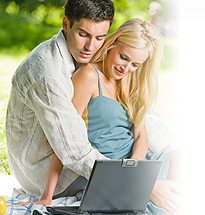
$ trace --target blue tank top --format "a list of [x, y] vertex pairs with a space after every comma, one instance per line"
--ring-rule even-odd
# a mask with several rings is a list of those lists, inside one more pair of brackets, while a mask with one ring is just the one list
[[129, 120], [127, 112], [123, 107], [120, 102], [107, 97], [103, 96], [101, 86], [99, 73], [96, 67], [93, 65], [98, 75], [99, 89], [99, 96], [92, 98], [89, 102], [87, 107], [88, 129], [88, 137], [91, 145], [95, 148], [105, 156], [112, 159], [119, 159], [128, 158], [131, 156], [132, 148], [134, 140], [131, 134], [131, 130], [133, 125], [131, 121]]

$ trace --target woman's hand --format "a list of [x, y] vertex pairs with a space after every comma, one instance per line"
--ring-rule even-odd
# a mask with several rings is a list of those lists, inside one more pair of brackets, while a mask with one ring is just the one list
[[162, 208], [165, 212], [165, 213], [169, 215], [173, 215], [182, 214], [182, 193], [181, 189], [182, 189], [179, 182], [172, 180], [167, 180], [163, 181], [157, 181], [154, 186], [153, 191], [150, 197], [150, 200], [158, 207]]
[[33, 203], [37, 205], [47, 205], [45, 206], [50, 205], [51, 205], [52, 200], [48, 200], [44, 199], [45, 200], [42, 200], [34, 202], [30, 201], [24, 202], [19, 202], [14, 205], [16, 205], [25, 206], [29, 204]]

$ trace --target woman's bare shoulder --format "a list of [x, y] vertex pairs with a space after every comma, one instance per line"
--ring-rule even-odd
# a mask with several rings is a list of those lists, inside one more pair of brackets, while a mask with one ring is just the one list
[[98, 77], [97, 73], [93, 65], [89, 64], [86, 64], [82, 66], [74, 73], [73, 77], [77, 76], [83, 78], [85, 80], [91, 81], [95, 81], [99, 78]]

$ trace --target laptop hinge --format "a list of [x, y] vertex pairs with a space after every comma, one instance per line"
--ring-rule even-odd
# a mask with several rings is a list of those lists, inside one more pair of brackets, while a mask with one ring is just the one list
[[86, 211], [86, 212], [81, 213], [84, 215], [88, 215], [90, 214]]
[[144, 211], [137, 211], [136, 214], [139, 215], [145, 215]]
[[137, 167], [138, 164], [138, 160], [134, 159], [122, 159], [122, 167]]

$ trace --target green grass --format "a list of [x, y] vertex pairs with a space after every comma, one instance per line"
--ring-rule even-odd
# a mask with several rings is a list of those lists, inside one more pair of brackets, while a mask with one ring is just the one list
[[10, 89], [11, 85], [11, 78], [12, 76], [19, 64], [25, 56], [25, 54], [19, 56], [15, 55], [9, 55], [1, 52], [0, 57], [0, 107], [0, 173], [9, 174], [11, 174], [11, 172], [8, 165], [7, 156], [7, 150], [6, 141], [5, 128], [6, 110], [9, 98]]

